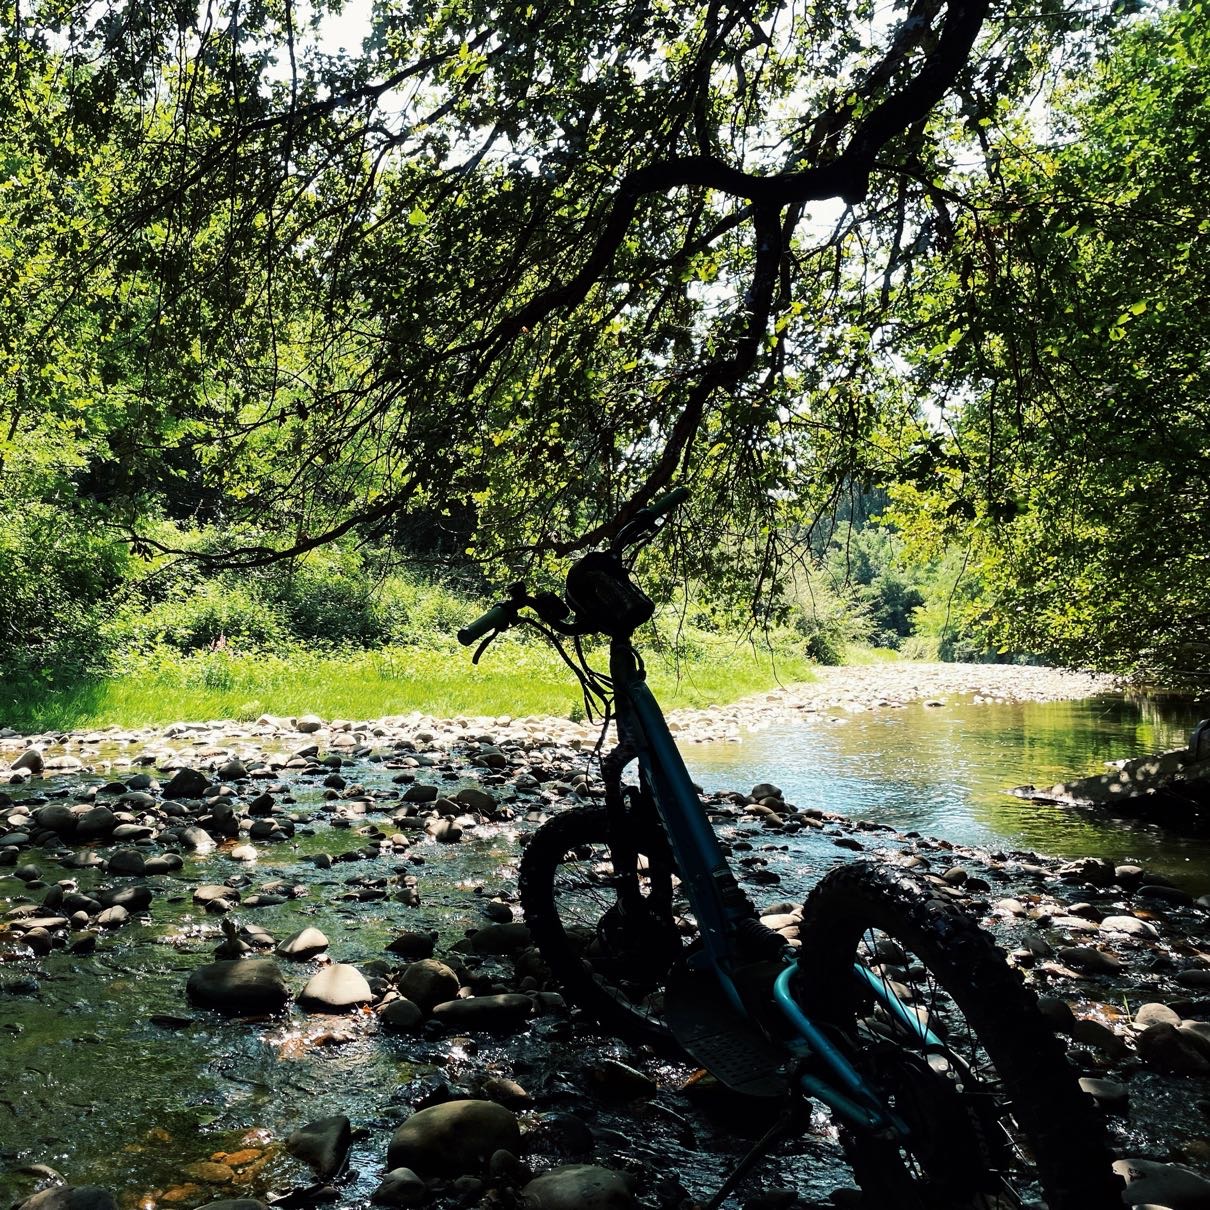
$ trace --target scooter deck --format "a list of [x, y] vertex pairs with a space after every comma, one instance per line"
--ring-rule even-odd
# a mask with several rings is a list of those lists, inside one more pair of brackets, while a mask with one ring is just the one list
[[791, 1088], [784, 1068], [788, 1058], [786, 1053], [771, 1043], [736, 1012], [714, 975], [681, 967], [672, 973], [664, 991], [664, 1018], [679, 1044], [686, 1053], [723, 1084], [737, 1093], [759, 1097], [785, 1097]]

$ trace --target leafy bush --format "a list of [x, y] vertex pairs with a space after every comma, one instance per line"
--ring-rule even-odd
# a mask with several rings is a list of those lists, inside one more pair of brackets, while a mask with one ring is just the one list
[[473, 592], [461, 591], [442, 581], [395, 573], [384, 580], [378, 590], [375, 611], [385, 642], [402, 645], [442, 646], [452, 642], [456, 632], [491, 604], [490, 593], [482, 592], [477, 599]]
[[111, 613], [114, 596], [131, 562], [125, 546], [68, 514], [37, 504], [25, 504], [20, 511], [0, 511], [0, 675], [51, 677], [60, 670], [78, 673], [103, 668], [107, 652], [97, 637], [103, 622]]
[[188, 585], [182, 582], [175, 585], [170, 596], [149, 606], [136, 597], [127, 603], [107, 627], [107, 634], [115, 645], [146, 651], [160, 644], [184, 652], [224, 649], [272, 648], [284, 644], [288, 636], [288, 624], [273, 605], [258, 595], [254, 588], [224, 577]]
[[795, 574], [789, 594], [795, 606], [792, 625], [804, 642], [807, 655], [818, 664], [837, 665], [844, 661], [846, 649], [849, 645], [870, 642], [874, 630], [868, 603], [862, 600], [852, 587], [834, 579], [822, 569], [811, 572], [801, 569]]
[[388, 640], [376, 608], [376, 584], [357, 553], [334, 548], [309, 554], [300, 559], [272, 566], [259, 574], [259, 590], [283, 619], [287, 632], [295, 639], [333, 645], [376, 646]]

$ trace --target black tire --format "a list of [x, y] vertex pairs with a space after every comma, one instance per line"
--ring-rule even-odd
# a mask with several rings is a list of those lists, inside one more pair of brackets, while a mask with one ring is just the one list
[[[829, 873], [807, 897], [801, 931], [799, 996], [808, 1015], [828, 1029], [909, 1126], [911, 1139], [907, 1147], [841, 1128], [841, 1136], [863, 1194], [863, 1204], [900, 1210], [995, 1210], [1044, 1205], [1050, 1210], [1121, 1210], [1120, 1190], [1096, 1107], [1079, 1088], [1062, 1046], [1038, 1010], [1037, 1000], [986, 932], [940, 892], [892, 867], [854, 862]], [[894, 980], [900, 998], [918, 1014], [923, 1010], [946, 1046], [929, 1056], [912, 1030], [876, 1004], [873, 992], [854, 972], [855, 962], [874, 969], [880, 979]]]
[[676, 894], [677, 881], [666, 840], [652, 829], [645, 842], [640, 842], [642, 890], [652, 913], [635, 928], [620, 927], [616, 883], [609, 849], [607, 812], [603, 806], [571, 809], [542, 824], [526, 846], [520, 864], [519, 897], [532, 938], [566, 997], [609, 1031], [625, 1038], [669, 1048], [676, 1046], [662, 1018], [662, 991], [667, 973], [680, 959], [695, 930]]

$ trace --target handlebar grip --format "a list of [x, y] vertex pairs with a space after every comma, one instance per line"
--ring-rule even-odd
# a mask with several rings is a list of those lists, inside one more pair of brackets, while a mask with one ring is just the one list
[[673, 489], [647, 506], [647, 510], [653, 520], [676, 508], [689, 498], [691, 493], [688, 487], [683, 485]]
[[493, 631], [506, 628], [514, 622], [514, 611], [509, 605], [497, 605], [490, 609], [465, 628], [459, 630], [456, 637], [461, 645], [469, 646]]

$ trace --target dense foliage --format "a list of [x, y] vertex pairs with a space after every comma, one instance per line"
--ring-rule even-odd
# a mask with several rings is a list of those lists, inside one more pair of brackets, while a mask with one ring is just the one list
[[[710, 623], [804, 624], [811, 647], [829, 659], [852, 637], [954, 655], [998, 648], [1108, 666], [1206, 671], [1204, 566], [1193, 523], [1204, 494], [1204, 167], [1205, 0], [1155, 11], [986, 0], [753, 2], [415, 5], [379, 0], [339, 52], [326, 39], [341, 3], [229, 2], [202, 7], [0, 0], [0, 485], [0, 631], [28, 665], [95, 656], [97, 630], [188, 647], [234, 634], [265, 645], [301, 636], [366, 645], [386, 634], [380, 550], [544, 576], [674, 481], [694, 486], [692, 518], [647, 576], [662, 593], [692, 583]], [[894, 520], [920, 555], [904, 557], [898, 537], [845, 535], [873, 485], [892, 487]], [[162, 571], [159, 554], [183, 550], [203, 573]]]
[[1206, 207], [1210, 137], [1210, 8], [1196, 0], [1129, 27], [1094, 75], [1055, 96], [1051, 133], [1040, 141], [1022, 118], [989, 135], [990, 171], [971, 180], [946, 253], [925, 265], [910, 300], [915, 320], [907, 342], [917, 381], [945, 406], [946, 429], [921, 445], [916, 483], [898, 488], [901, 515], [924, 547], [950, 539], [965, 546], [976, 585], [964, 614], [1000, 644], [1066, 661], [1204, 684], [1210, 681], [1210, 563], [1205, 528], [1210, 490], [1210, 347], [1210, 220]]

